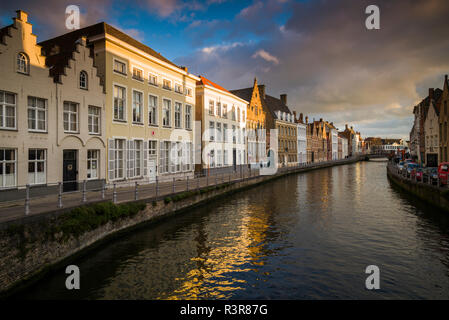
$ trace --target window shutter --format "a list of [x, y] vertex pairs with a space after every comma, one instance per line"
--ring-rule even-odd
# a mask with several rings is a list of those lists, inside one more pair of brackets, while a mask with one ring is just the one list
[[114, 143], [114, 139], [108, 139], [108, 145], [109, 149], [108, 158], [108, 176], [109, 180], [113, 180], [115, 177], [115, 154]]
[[130, 168], [131, 162], [130, 155], [131, 149], [130, 144], [130, 140], [126, 140], [126, 153], [126, 167], [125, 165], [126, 171], [126, 177], [130, 178]]
[[143, 175], [146, 176], [148, 175], [147, 171], [148, 163], [148, 141], [144, 141], [143, 144]]
[[162, 171], [163, 165], [163, 155], [164, 151], [163, 146], [163, 141], [160, 141], [159, 154], [159, 173], [160, 173], [164, 172]]

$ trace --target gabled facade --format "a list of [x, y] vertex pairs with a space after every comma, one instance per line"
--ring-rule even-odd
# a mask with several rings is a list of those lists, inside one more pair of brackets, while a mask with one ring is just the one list
[[431, 90], [429, 97], [429, 107], [425, 116], [424, 124], [425, 142], [425, 156], [424, 160], [427, 167], [438, 167], [439, 151], [440, 147], [439, 142], [439, 117], [441, 97], [441, 93], [438, 89], [438, 91]]
[[[10, 189], [1, 193], [11, 199], [22, 191], [25, 185], [31, 185], [33, 194], [56, 192], [58, 182], [64, 182], [63, 189], [79, 189], [77, 181], [86, 180], [88, 184], [99, 184], [105, 177], [105, 166], [101, 164], [105, 157], [105, 133], [103, 123], [105, 98], [90, 51], [82, 38], [74, 39], [63, 55], [46, 56], [41, 46], [36, 44], [37, 37], [32, 32], [32, 26], [28, 21], [28, 14], [19, 10], [13, 24], [0, 30], [0, 67], [2, 74], [0, 81], [0, 157], [0, 189]], [[95, 107], [94, 119], [90, 115], [91, 107]], [[89, 124], [94, 125], [96, 130], [88, 130]]]
[[294, 110], [294, 115], [295, 121], [297, 125], [297, 150], [298, 154], [297, 156], [297, 160], [299, 164], [303, 164], [307, 163], [307, 126], [304, 122], [303, 116], [302, 112], [297, 119], [296, 114]]
[[265, 94], [265, 87], [263, 86], [259, 87], [255, 77], [253, 87], [235, 90], [231, 90], [231, 93], [249, 102], [247, 108], [246, 130], [247, 134], [247, 163], [258, 167], [266, 161], [267, 142], [266, 137], [266, 113], [263, 107], [262, 99]]
[[200, 79], [196, 85], [196, 111], [195, 115], [196, 121], [201, 123], [201, 141], [197, 141], [197, 148], [201, 148], [201, 164], [196, 163], [196, 171], [206, 170], [215, 172], [225, 172], [236, 171], [240, 166], [244, 166], [247, 162], [246, 149], [246, 138], [247, 110], [248, 101], [244, 100], [233, 94], [226, 89], [200, 75]]

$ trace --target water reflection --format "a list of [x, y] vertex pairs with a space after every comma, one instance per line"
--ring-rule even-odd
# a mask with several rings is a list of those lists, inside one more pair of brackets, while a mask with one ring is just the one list
[[[156, 225], [146, 226], [110, 243], [73, 263], [80, 267], [82, 280], [81, 291], [69, 291], [64, 288], [65, 275], [62, 269], [21, 294], [17, 297], [34, 298], [142, 299], [321, 299], [363, 298], [370, 299], [395, 298], [449, 298], [449, 216], [396, 190], [386, 179], [385, 163], [368, 162], [313, 171], [304, 174], [289, 176], [215, 202]], [[370, 264], [377, 264], [381, 270], [381, 291], [372, 292], [365, 289], [365, 267]]]

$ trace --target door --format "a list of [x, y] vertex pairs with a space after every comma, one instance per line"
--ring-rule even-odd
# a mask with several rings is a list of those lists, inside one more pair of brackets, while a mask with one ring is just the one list
[[78, 185], [77, 182], [77, 176], [78, 172], [77, 163], [77, 150], [64, 150], [63, 153], [63, 190], [64, 192], [77, 190]]
[[233, 164], [234, 170], [238, 169], [236, 167], [236, 150], [234, 147], [233, 152]]
[[156, 161], [151, 159], [148, 162], [148, 170], [149, 182], [155, 182], [156, 180]]

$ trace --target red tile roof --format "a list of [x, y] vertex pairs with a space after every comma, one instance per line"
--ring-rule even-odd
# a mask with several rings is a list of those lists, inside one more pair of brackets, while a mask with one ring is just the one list
[[197, 85], [208, 85], [216, 88], [217, 89], [230, 93], [228, 90], [222, 87], [206, 78], [200, 75], [200, 81], [197, 82]]

